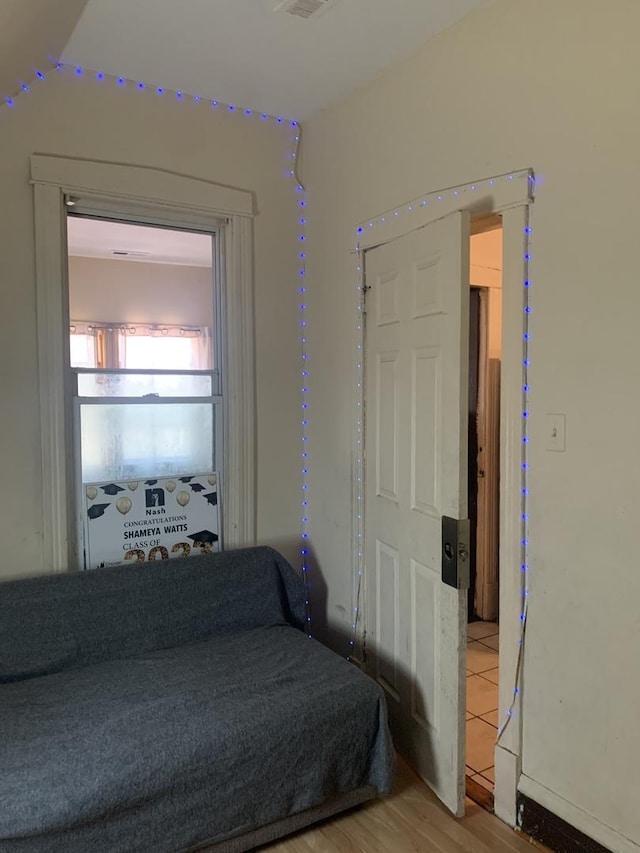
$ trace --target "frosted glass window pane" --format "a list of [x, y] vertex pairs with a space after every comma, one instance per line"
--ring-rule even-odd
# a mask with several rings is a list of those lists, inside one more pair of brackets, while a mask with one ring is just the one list
[[139, 374], [88, 374], [78, 373], [78, 395], [82, 397], [141, 397], [148, 394], [156, 394], [162, 397], [210, 397], [212, 393], [211, 375], [161, 375]]
[[213, 405], [209, 403], [195, 403], [173, 404], [127, 404], [81, 405], [81, 449], [83, 482], [138, 479], [161, 476], [205, 473], [215, 470]]

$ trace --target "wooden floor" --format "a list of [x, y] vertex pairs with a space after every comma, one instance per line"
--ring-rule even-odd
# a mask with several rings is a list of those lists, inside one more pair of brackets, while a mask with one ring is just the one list
[[545, 848], [534, 846], [528, 837], [517, 834], [495, 817], [467, 799], [467, 816], [459, 820], [452, 817], [424, 784], [405, 764], [399, 763], [396, 785], [391, 796], [373, 801], [357, 809], [300, 832], [279, 842], [260, 848], [260, 853], [356, 853], [461, 853], [528, 853]]

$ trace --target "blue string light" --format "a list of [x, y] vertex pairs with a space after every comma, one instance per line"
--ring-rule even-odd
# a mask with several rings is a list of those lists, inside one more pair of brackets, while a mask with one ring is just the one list
[[[116, 84], [121, 88], [126, 88], [128, 84], [133, 84], [138, 91], [143, 92], [149, 87], [144, 80], [132, 81], [123, 76], [111, 77], [103, 71], [95, 71], [95, 78], [97, 82], [102, 83], [109, 79], [115, 80]], [[267, 113], [257, 113], [249, 107], [241, 108], [234, 104], [226, 104], [228, 111], [232, 113], [240, 110], [248, 118], [256, 115], [263, 122], [273, 121], [281, 125], [286, 121], [282, 116], [272, 116]], [[59, 72], [66, 72], [69, 68], [76, 77], [85, 77], [85, 70], [82, 65], [69, 66], [62, 62], [55, 62], [54, 69]], [[161, 86], [151, 86], [156, 94], [160, 96], [171, 90]], [[31, 93], [31, 86], [27, 83], [20, 83], [20, 93], [27, 94]], [[15, 97], [5, 96], [4, 103], [9, 107], [13, 107], [17, 104]], [[47, 80], [47, 75], [37, 68], [34, 73], [36, 79], [42, 81]], [[177, 101], [185, 100], [185, 93], [180, 90], [173, 93]], [[197, 94], [192, 96], [192, 102], [197, 105], [203, 102], [203, 96]], [[217, 109], [221, 102], [214, 100], [209, 100], [212, 109]], [[295, 129], [299, 128], [298, 122], [292, 118], [289, 122], [291, 127]], [[297, 156], [297, 150], [291, 154], [294, 160]]]
[[[519, 618], [521, 624], [513, 697], [505, 715], [505, 719], [498, 729], [496, 744], [500, 742], [503, 734], [510, 722], [516, 714], [516, 705], [520, 691], [519, 685], [522, 668], [524, 643], [528, 615], [529, 581], [530, 566], [528, 558], [529, 544], [529, 525], [530, 515], [528, 509], [528, 503], [530, 494], [529, 483], [529, 446], [530, 442], [528, 433], [530, 384], [529, 379], [530, 360], [529, 351], [531, 336], [529, 327], [531, 314], [530, 297], [531, 282], [529, 271], [532, 256], [530, 250], [532, 228], [529, 222], [529, 208], [526, 214], [527, 220], [524, 230], [524, 240], [523, 261], [524, 265], [523, 286], [524, 315], [521, 401], [522, 405], [522, 433], [520, 538], [522, 591], [522, 607]], [[533, 175], [529, 174], [529, 180], [533, 186]]]
[[[138, 91], [143, 92], [150, 87], [159, 97], [170, 91], [159, 85], [149, 87], [147, 83], [142, 80], [132, 81], [121, 75], [113, 77], [100, 70], [89, 72], [95, 75], [95, 80], [102, 83], [110, 79], [114, 81], [120, 88], [126, 88], [128, 84], [133, 85]], [[234, 104], [227, 104], [228, 112], [236, 112], [241, 110], [246, 117], [256, 116], [265, 122], [273, 121], [281, 125], [285, 123], [285, 118], [281, 116], [272, 116], [263, 112], [256, 112], [250, 108], [241, 108]], [[56, 71], [62, 73], [69, 71], [78, 78], [86, 76], [86, 69], [80, 65], [74, 66], [58, 61], [53, 66]], [[14, 107], [18, 104], [14, 96], [7, 96], [2, 100], [7, 107]], [[33, 90], [28, 83], [21, 83], [18, 90], [22, 94], [29, 94]], [[47, 76], [43, 71], [36, 69], [34, 73], [36, 79], [42, 82], [46, 80]], [[204, 101], [202, 95], [196, 94], [191, 99], [194, 104], [198, 105]], [[180, 90], [172, 92], [177, 100], [185, 100], [185, 93]], [[291, 128], [299, 130], [299, 124], [295, 119], [287, 120]], [[217, 109], [221, 102], [214, 100], [208, 102], [213, 109]], [[292, 153], [292, 159], [297, 158], [297, 150]]]
[[[309, 488], [308, 478], [310, 473], [309, 462], [310, 455], [308, 430], [309, 424], [309, 384], [308, 321], [307, 286], [306, 282], [307, 272], [306, 262], [307, 252], [305, 247], [298, 251], [298, 294], [300, 295], [298, 324], [301, 331], [299, 339], [301, 364], [300, 369], [300, 405], [302, 414], [301, 421], [301, 489], [302, 493], [301, 508], [301, 568], [305, 589], [305, 600], [307, 631], [307, 636], [312, 639], [312, 625], [309, 574], [310, 570], [308, 541], [310, 537], [309, 528], [310, 521], [308, 492]], [[307, 238], [307, 203], [306, 191], [297, 174], [296, 166], [301, 140], [301, 135], [297, 121], [292, 120], [289, 125], [294, 131], [293, 145], [290, 156], [291, 164], [287, 174], [295, 181], [297, 204], [299, 209], [298, 222], [298, 243], [306, 244]], [[264, 113], [258, 115], [262, 121], [268, 120], [268, 116]], [[285, 119], [277, 116], [276, 122], [281, 125]]]
[[[346, 658], [351, 661], [356, 651], [356, 641], [360, 612], [360, 601], [364, 568], [364, 527], [363, 523], [364, 503], [363, 487], [364, 479], [363, 433], [364, 389], [364, 363], [363, 359], [364, 345], [364, 334], [365, 286], [359, 238], [365, 229], [361, 226], [356, 229], [357, 286], [356, 293], [356, 351], [355, 355], [356, 371], [356, 419], [355, 496], [354, 516], [355, 544], [354, 563], [355, 567], [351, 609], [349, 645]], [[368, 223], [371, 228], [373, 223]]]

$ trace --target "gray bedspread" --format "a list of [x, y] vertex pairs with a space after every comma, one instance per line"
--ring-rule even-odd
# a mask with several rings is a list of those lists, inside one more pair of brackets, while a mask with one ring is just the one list
[[[270, 548], [257, 561], [245, 551], [228, 560], [196, 558], [188, 566], [147, 567], [147, 578], [117, 570], [100, 578], [104, 593], [111, 587], [148, 591], [152, 605], [167, 595], [166, 584], [174, 584], [173, 607], [162, 611], [169, 624], [165, 633], [158, 613], [147, 613], [144, 601], [124, 602], [116, 623], [128, 626], [118, 641], [97, 627], [84, 651], [73, 643], [87, 626], [78, 616], [73, 630], [56, 628], [51, 619], [43, 652], [32, 637], [30, 651], [21, 654], [12, 641], [12, 655], [2, 657], [2, 622], [11, 598], [13, 616], [21, 610], [15, 587], [0, 599], [0, 699], [0, 851], [27, 853], [90, 851], [176, 851], [205, 840], [220, 841], [321, 803], [324, 799], [368, 783], [384, 794], [391, 788], [393, 757], [383, 694], [373, 681], [300, 631], [302, 594], [294, 571]], [[244, 595], [229, 594], [238, 611], [237, 629], [219, 595], [227, 586], [226, 572], [244, 583]], [[117, 613], [116, 598], [106, 595], [110, 617], [102, 621], [99, 601], [94, 602], [92, 617], [106, 627]], [[27, 594], [33, 608], [38, 598], [38, 582], [22, 582]], [[78, 597], [77, 587], [63, 599], [62, 610]], [[195, 577], [197, 595], [193, 603], [189, 581]], [[220, 608], [221, 622], [204, 616]], [[60, 648], [65, 648], [66, 664], [61, 666]], [[34, 670], [48, 673], [29, 677]], [[172, 580], [169, 569], [179, 572]]]

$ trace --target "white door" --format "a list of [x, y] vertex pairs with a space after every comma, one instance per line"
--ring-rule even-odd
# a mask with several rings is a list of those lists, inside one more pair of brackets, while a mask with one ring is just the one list
[[[386, 691], [396, 746], [454, 814], [464, 814], [466, 590], [451, 587], [442, 581], [443, 517], [465, 520], [467, 511], [469, 213], [458, 212], [365, 253], [366, 293], [366, 521], [365, 544], [367, 600], [367, 648], [370, 653], [371, 671]], [[464, 571], [465, 552], [454, 539], [446, 553], [462, 551], [460, 565]], [[448, 570], [454, 564], [445, 558]]]

